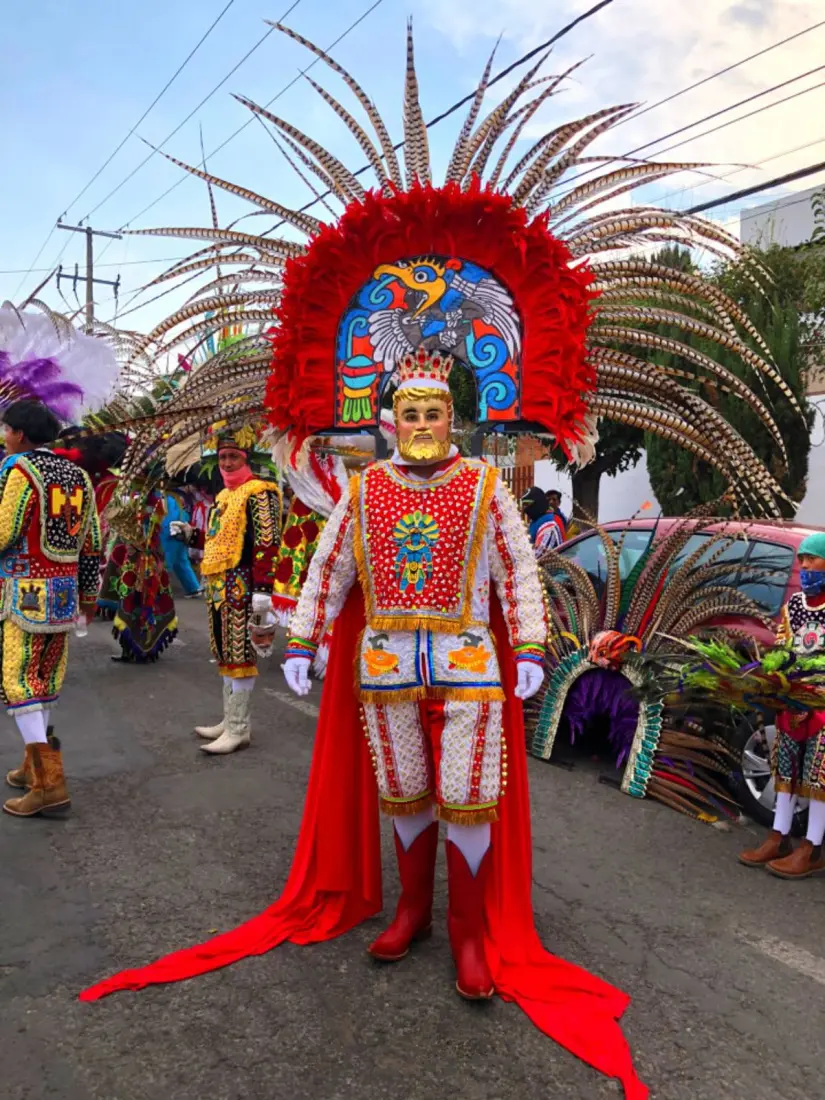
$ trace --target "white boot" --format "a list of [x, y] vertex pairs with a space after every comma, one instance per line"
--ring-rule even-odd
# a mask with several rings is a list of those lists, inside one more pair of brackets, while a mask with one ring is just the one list
[[251, 703], [252, 693], [248, 691], [230, 692], [227, 702], [224, 732], [217, 739], [206, 745], [200, 746], [202, 751], [213, 754], [227, 754], [248, 746], [251, 741]]
[[223, 709], [224, 715], [220, 723], [214, 726], [201, 726], [195, 727], [195, 732], [198, 736], [207, 740], [214, 740], [220, 737], [224, 733], [226, 720], [227, 708], [227, 701], [231, 693], [231, 685], [224, 680], [223, 685]]

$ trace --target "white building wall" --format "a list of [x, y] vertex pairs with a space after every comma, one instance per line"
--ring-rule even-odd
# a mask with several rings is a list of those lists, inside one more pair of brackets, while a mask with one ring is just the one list
[[812, 200], [817, 193], [823, 190], [823, 185], [812, 188], [744, 210], [740, 214], [740, 237], [743, 243], [761, 247], [778, 244], [789, 248], [811, 240], [814, 227]]

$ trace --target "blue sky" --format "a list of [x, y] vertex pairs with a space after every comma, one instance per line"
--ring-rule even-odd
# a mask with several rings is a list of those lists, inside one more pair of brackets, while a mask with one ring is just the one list
[[[84, 0], [70, 6], [53, 0], [33, 0], [6, 18], [0, 85], [3, 107], [4, 170], [0, 178], [0, 299], [14, 295], [25, 271], [57, 218], [123, 138], [228, 0], [145, 0], [140, 5]], [[617, 0], [565, 40], [547, 71], [593, 53], [566, 94], [552, 100], [534, 131], [613, 102], [657, 100], [825, 17], [821, 0], [693, 0], [692, 4], [663, 5], [660, 0]], [[413, 13], [422, 103], [428, 119], [473, 88], [497, 36], [504, 34], [496, 59], [497, 70], [548, 36], [569, 18], [590, 6], [585, 0], [479, 0], [451, 5], [444, 0], [385, 0], [332, 51], [336, 59], [355, 74], [374, 99], [398, 140], [403, 86], [405, 18]], [[665, 182], [652, 196], [682, 207], [825, 158], [825, 94], [821, 88], [665, 155], [665, 159], [706, 159], [722, 165], [718, 184], [693, 176]], [[824, 27], [626, 125], [601, 146], [619, 154], [733, 102], [825, 63]], [[236, 0], [220, 24], [137, 131], [148, 141], [159, 144], [265, 32], [264, 18], [279, 19], [290, 0]], [[274, 32], [165, 148], [180, 159], [199, 162], [199, 124], [209, 153], [252, 116], [229, 95], [233, 90], [264, 104], [312, 60], [300, 47]], [[205, 186], [189, 177], [141, 217], [136, 215], [182, 177], [180, 170], [156, 155], [94, 213], [90, 222], [100, 229], [206, 224], [209, 216]], [[293, 206], [310, 197], [258, 123], [254, 122], [209, 161], [210, 170]], [[129, 238], [117, 242], [97, 241], [98, 275], [123, 279], [122, 303], [166, 265], [141, 261], [183, 256], [194, 248], [182, 241]], [[364, 158], [333, 113], [302, 80], [281, 96], [273, 110], [307, 131], [354, 167]], [[286, 22], [325, 47], [370, 6], [372, 0], [299, 0]], [[150, 151], [135, 134], [82, 199], [66, 212], [69, 223], [88, 215]], [[34, 267], [50, 268], [63, 248], [62, 262], [69, 267], [84, 258], [81, 236], [55, 231]], [[442, 162], [459, 124], [454, 118], [431, 131], [436, 160]], [[129, 316], [129, 324], [146, 328], [164, 315], [167, 299]], [[761, 106], [825, 80], [825, 70], [757, 102]], [[247, 205], [222, 194], [218, 199], [222, 224], [248, 211]], [[320, 63], [311, 74], [344, 101], [347, 89]], [[99, 316], [109, 320], [114, 309], [108, 288], [99, 288]], [[66, 308], [51, 286], [44, 296], [55, 308]], [[825, 181], [825, 173], [797, 184], [800, 189]], [[21, 290], [31, 290], [38, 275], [34, 271]], [[264, 219], [252, 219], [250, 229], [270, 224]], [[764, 161], [762, 168], [735, 168]]]

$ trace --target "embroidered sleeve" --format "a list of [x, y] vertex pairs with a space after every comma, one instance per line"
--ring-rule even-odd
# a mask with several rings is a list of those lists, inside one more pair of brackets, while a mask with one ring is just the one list
[[510, 639], [518, 658], [542, 660], [546, 638], [546, 621], [543, 592], [534, 551], [515, 502], [508, 488], [499, 480], [491, 505], [488, 532], [488, 550], [491, 576], [502, 605]]
[[273, 489], [251, 495], [247, 503], [247, 522], [251, 524], [253, 536], [252, 571], [253, 589], [257, 592], [272, 593], [274, 578], [274, 564], [280, 542], [281, 506], [280, 494]]
[[16, 467], [11, 467], [0, 476], [0, 551], [14, 545], [24, 533], [31, 519], [34, 497], [34, 490], [28, 478]]
[[276, 611], [281, 613], [292, 612], [297, 604], [301, 589], [306, 580], [309, 566], [316, 550], [320, 534], [326, 522], [325, 516], [308, 508], [299, 497], [294, 496], [287, 515], [283, 530], [275, 568], [273, 604]]
[[100, 566], [102, 550], [102, 537], [100, 521], [92, 486], [88, 483], [86, 489], [88, 496], [90, 511], [86, 534], [78, 560], [78, 588], [82, 602], [92, 602], [97, 599], [100, 585]]
[[296, 608], [290, 620], [290, 632], [294, 637], [289, 646], [287, 656], [295, 646], [308, 645], [313, 651], [320, 643], [327, 627], [338, 616], [357, 575], [353, 533], [354, 526], [351, 499], [347, 493], [337, 504], [323, 530]]
[[776, 644], [779, 646], [791, 646], [793, 638], [793, 632], [790, 621], [789, 604], [784, 604], [782, 611], [781, 616], [776, 635]]

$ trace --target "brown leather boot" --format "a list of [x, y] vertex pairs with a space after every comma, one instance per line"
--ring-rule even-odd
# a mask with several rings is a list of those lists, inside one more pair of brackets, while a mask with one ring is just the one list
[[66, 786], [60, 749], [60, 743], [57, 738], [52, 738], [48, 744], [35, 743], [31, 745], [32, 787], [24, 796], [8, 800], [3, 806], [4, 812], [21, 817], [62, 812], [70, 806], [70, 800]]
[[411, 943], [431, 936], [435, 862], [438, 848], [439, 829], [437, 821], [432, 823], [413, 842], [406, 851], [394, 829], [396, 852], [402, 889], [393, 921], [388, 927], [367, 949], [374, 958], [384, 962], [398, 961], [407, 955]]
[[771, 873], [781, 878], [790, 879], [804, 878], [825, 869], [825, 859], [823, 855], [821, 846], [815, 848], [811, 842], [806, 839], [791, 854], [768, 863], [767, 868]]
[[33, 773], [31, 761], [31, 746], [27, 745], [25, 749], [25, 754], [21, 766], [17, 769], [10, 770], [6, 776], [6, 782], [11, 788], [24, 790], [31, 787], [33, 782]]
[[738, 858], [744, 866], [759, 867], [764, 866], [776, 859], [788, 856], [793, 852], [793, 846], [789, 835], [784, 835], [773, 829], [759, 847], [741, 852]]

